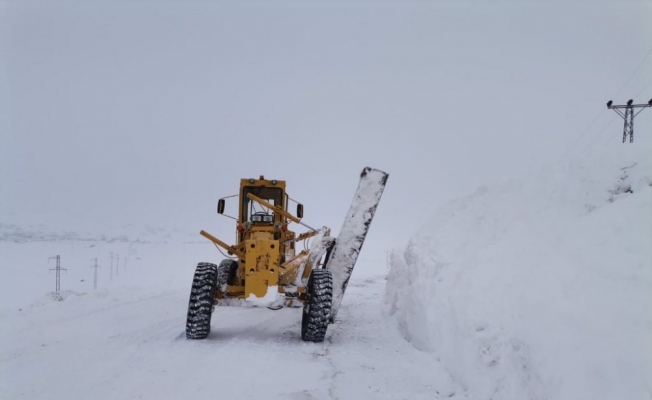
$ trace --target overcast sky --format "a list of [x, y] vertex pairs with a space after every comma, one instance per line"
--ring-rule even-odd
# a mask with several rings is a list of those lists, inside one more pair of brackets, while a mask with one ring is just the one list
[[[217, 198], [236, 193], [240, 178], [259, 176], [287, 180], [291, 196], [305, 203], [305, 221], [312, 225], [329, 225], [338, 231], [350, 203], [362, 168], [369, 165], [391, 174], [372, 231], [376, 250], [402, 244], [439, 206], [480, 186], [556, 163], [593, 121], [568, 157], [575, 157], [608, 123], [614, 146], [619, 145], [622, 121], [604, 106], [609, 98], [621, 103], [639, 93], [635, 100], [646, 102], [652, 95], [652, 45], [652, 1], [513, 1], [333, 2], [261, 2], [242, 5], [231, 2], [0, 2], [0, 218], [33, 213], [67, 215], [103, 223], [123, 221], [232, 232], [232, 222], [214, 215]], [[642, 134], [652, 132], [652, 112], [645, 110], [636, 120]]]

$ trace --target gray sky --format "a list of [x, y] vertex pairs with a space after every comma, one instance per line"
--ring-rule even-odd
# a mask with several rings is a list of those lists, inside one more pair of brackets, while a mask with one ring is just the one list
[[[557, 162], [593, 120], [594, 124], [569, 156], [580, 152], [609, 122], [614, 145], [619, 143], [622, 121], [604, 105], [611, 98], [622, 103], [652, 82], [652, 57], [627, 81], [652, 47], [652, 1], [533, 2], [529, 1], [468, 2], [261, 2], [244, 6], [229, 2], [92, 2], [0, 2], [0, 218], [30, 213], [61, 214], [98, 221], [149, 223], [232, 233], [233, 223], [215, 216], [216, 198], [237, 192], [239, 178], [260, 176], [287, 180], [291, 195], [305, 203], [307, 223], [340, 227], [364, 165], [391, 173], [372, 231], [376, 250], [399, 246], [443, 203], [492, 181], [518, 175]], [[643, 112], [636, 120], [641, 133], [652, 131], [652, 112]], [[652, 85], [635, 99], [645, 103], [652, 95]]]

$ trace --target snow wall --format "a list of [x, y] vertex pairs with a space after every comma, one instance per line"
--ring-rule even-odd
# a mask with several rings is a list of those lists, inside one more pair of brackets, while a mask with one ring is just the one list
[[418, 348], [433, 353], [464, 388], [468, 399], [652, 399], [652, 147], [648, 144], [626, 143], [576, 161], [552, 167], [524, 180], [504, 182], [478, 189], [473, 195], [449, 203], [415, 234], [402, 254], [392, 254], [385, 296], [387, 312], [394, 316], [402, 333]]

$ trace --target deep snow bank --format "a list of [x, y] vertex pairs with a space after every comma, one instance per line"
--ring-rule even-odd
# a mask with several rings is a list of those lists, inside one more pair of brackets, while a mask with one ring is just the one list
[[649, 399], [652, 394], [652, 153], [648, 144], [616, 146], [604, 154], [545, 170], [524, 180], [500, 183], [449, 204], [416, 233], [403, 253], [393, 255], [386, 290], [386, 302], [389, 313], [395, 315], [403, 334], [418, 347], [435, 354], [458, 382], [466, 388], [469, 399]]

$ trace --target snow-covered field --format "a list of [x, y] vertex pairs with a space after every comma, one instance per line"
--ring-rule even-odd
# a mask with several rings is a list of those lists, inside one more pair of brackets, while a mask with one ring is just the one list
[[577, 161], [559, 165], [522, 180], [509, 181], [478, 189], [474, 194], [452, 202], [426, 223], [414, 236], [404, 252], [393, 254], [386, 292], [386, 308], [396, 319], [404, 336], [418, 347], [438, 358], [470, 399], [650, 399], [652, 394], [652, 156], [648, 143], [610, 148]]
[[[101, 271], [99, 289], [94, 292], [86, 268], [73, 268], [74, 263], [90, 265], [89, 258], [125, 250], [111, 243], [52, 242], [47, 243], [4, 243], [2, 249], [2, 267], [12, 266], [2, 288], [4, 308], [0, 318], [0, 394], [6, 399], [206, 399], [215, 397], [235, 399], [329, 399], [414, 399], [451, 398], [462, 391], [432, 357], [416, 349], [402, 338], [396, 326], [389, 324], [381, 309], [384, 280], [385, 264], [362, 259], [342, 304], [337, 323], [329, 327], [326, 342], [319, 344], [302, 342], [300, 336], [301, 309], [278, 310], [218, 307], [213, 317], [211, 333], [206, 341], [185, 340], [185, 318], [193, 266], [188, 260], [204, 256], [209, 260], [216, 256], [214, 247], [201, 244], [132, 244], [132, 258], [125, 269], [109, 283], [106, 268]], [[46, 295], [55, 278], [46, 274], [44, 257], [58, 250], [69, 253], [61, 262], [70, 269], [62, 278], [63, 302]], [[7, 298], [6, 293], [18, 293], [17, 298]], [[25, 292], [12, 287], [26, 287]]]
[[[152, 228], [122, 227], [99, 233], [82, 229], [58, 231], [50, 224], [3, 222], [0, 246], [0, 394], [6, 399], [177, 399], [181, 398], [378, 399], [592, 399], [648, 399], [652, 390], [652, 159], [646, 146], [625, 146], [541, 171], [532, 177], [490, 185], [443, 208], [415, 234], [404, 251], [392, 253], [389, 275], [380, 252], [368, 243], [360, 256], [336, 323], [330, 326], [324, 344], [305, 343], [300, 340], [300, 309], [271, 310], [218, 307], [213, 317], [211, 333], [206, 341], [186, 341], [184, 330], [188, 296], [194, 265], [199, 261], [217, 261], [222, 258], [214, 247], [195, 235]], [[62, 267], [69, 269], [61, 277], [62, 295], [54, 297], [53, 259], [61, 254]], [[93, 259], [99, 260], [98, 289], [93, 290]]]

